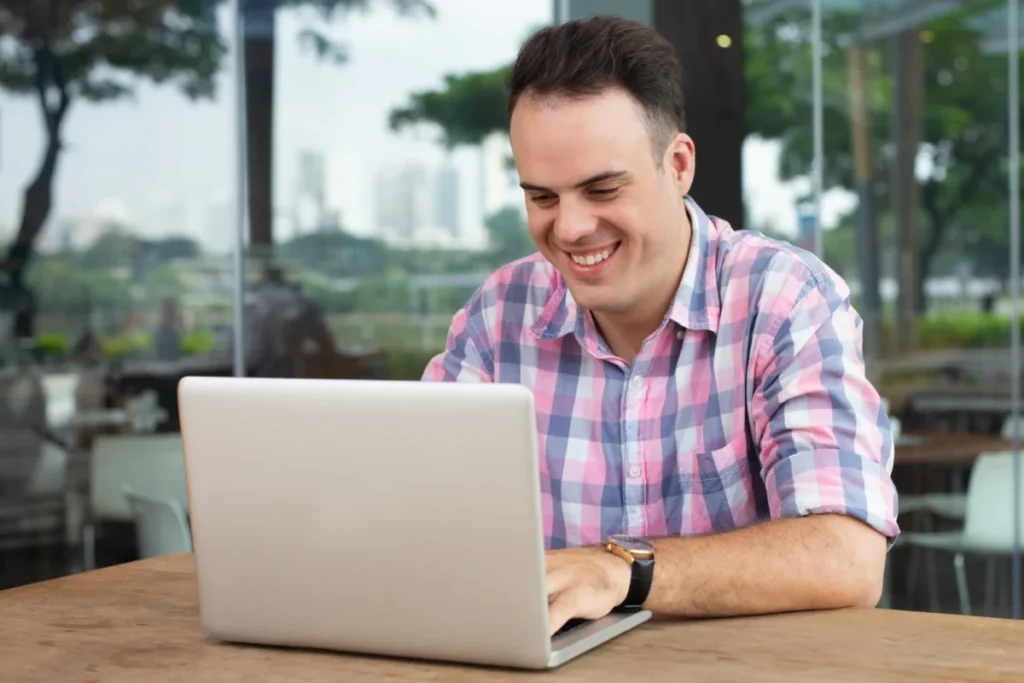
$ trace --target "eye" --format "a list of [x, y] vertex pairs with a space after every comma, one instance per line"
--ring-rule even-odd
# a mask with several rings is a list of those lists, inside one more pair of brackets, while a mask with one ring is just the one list
[[593, 188], [590, 190], [590, 194], [598, 199], [608, 199], [618, 194], [619, 188], [615, 187], [616, 188]]
[[548, 194], [538, 194], [530, 196], [531, 201], [536, 205], [543, 207], [552, 206], [557, 200], [557, 196]]

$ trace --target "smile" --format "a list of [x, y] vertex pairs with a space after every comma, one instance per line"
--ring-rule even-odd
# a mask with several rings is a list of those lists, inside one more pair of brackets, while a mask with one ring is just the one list
[[619, 243], [598, 251], [587, 253], [567, 253], [575, 264], [580, 266], [587, 267], [595, 266], [609, 259], [618, 249]]

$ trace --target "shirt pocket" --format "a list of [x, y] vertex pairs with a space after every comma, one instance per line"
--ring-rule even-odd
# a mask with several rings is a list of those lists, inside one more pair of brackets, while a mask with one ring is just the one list
[[696, 527], [708, 526], [704, 531], [723, 531], [743, 526], [755, 519], [756, 515], [747, 446], [743, 441], [731, 443], [720, 449], [696, 454], [690, 461], [688, 471], [682, 473], [683, 479], [689, 481], [689, 490], [694, 499], [692, 505]]

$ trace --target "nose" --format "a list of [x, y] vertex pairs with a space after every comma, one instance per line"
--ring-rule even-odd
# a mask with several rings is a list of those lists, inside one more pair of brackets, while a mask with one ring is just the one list
[[565, 198], [559, 201], [553, 231], [554, 235], [559, 243], [569, 245], [586, 238], [595, 233], [599, 222], [597, 218], [588, 208], [586, 203], [570, 198]]

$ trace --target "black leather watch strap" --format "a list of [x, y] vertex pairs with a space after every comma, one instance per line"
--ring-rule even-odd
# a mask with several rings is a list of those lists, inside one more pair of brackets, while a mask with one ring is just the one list
[[623, 612], [632, 612], [639, 611], [648, 597], [653, 580], [655, 560], [653, 558], [641, 559], [637, 558], [631, 563], [632, 573], [630, 587], [625, 600], [616, 610]]

